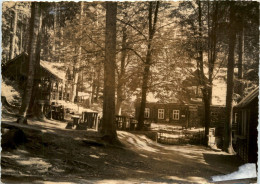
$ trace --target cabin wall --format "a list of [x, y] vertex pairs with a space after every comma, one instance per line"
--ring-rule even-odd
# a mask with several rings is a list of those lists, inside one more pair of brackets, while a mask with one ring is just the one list
[[[188, 127], [203, 127], [204, 125], [204, 107], [201, 105], [191, 105], [172, 103], [165, 104], [161, 103], [147, 103], [145, 108], [148, 108], [150, 113], [149, 117], [145, 117], [145, 120], [148, 121], [156, 123], [167, 123]], [[211, 127], [222, 127], [224, 126], [225, 118], [225, 108], [221, 106], [212, 106], [212, 114], [214, 114], [212, 121]], [[135, 107], [135, 118], [138, 119], [140, 108], [140, 104], [136, 104]], [[159, 109], [164, 109], [164, 117], [160, 119], [159, 116]], [[173, 112], [174, 110], [179, 112], [178, 118], [174, 120]]]
[[250, 104], [245, 107], [235, 109], [234, 113], [237, 113], [238, 116], [237, 121], [237, 130], [235, 136], [235, 142], [234, 146], [236, 151], [238, 155], [244, 162], [255, 163], [257, 162], [257, 154], [258, 150], [257, 141], [258, 133], [257, 129], [258, 123], [258, 98], [255, 98]]

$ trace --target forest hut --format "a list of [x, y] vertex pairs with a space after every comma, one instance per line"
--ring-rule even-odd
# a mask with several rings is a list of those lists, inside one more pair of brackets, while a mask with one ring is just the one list
[[[36, 99], [45, 101], [46, 103], [53, 100], [63, 100], [64, 86], [66, 79], [66, 73], [61, 69], [64, 67], [62, 63], [53, 63], [45, 61], [40, 61], [40, 65], [37, 69], [35, 75], [35, 83], [34, 87], [36, 87], [35, 92], [36, 90]], [[6, 64], [2, 66], [2, 74], [12, 80], [16, 80], [22, 89], [25, 87], [27, 77], [29, 62], [28, 54], [22, 53], [13, 59], [8, 61]]]

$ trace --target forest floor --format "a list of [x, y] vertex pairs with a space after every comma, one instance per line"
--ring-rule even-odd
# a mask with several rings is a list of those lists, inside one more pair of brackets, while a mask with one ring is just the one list
[[65, 130], [66, 122], [54, 121], [47, 120], [42, 122], [35, 119], [28, 120], [28, 125], [22, 125], [15, 123], [16, 117], [2, 113], [2, 144], [1, 165], [2, 183], [99, 183], [204, 183], [210, 183], [212, 176], [228, 174], [237, 170], [239, 166], [243, 164], [236, 156], [227, 154], [221, 151], [208, 148], [202, 146], [186, 145], [166, 145], [160, 144], [148, 138], [141, 132], [136, 131], [130, 132], [122, 131], [118, 131], [118, 137], [123, 146], [115, 146], [109, 145], [101, 141], [100, 136], [97, 131], [91, 130], [86, 131], [80, 130]]

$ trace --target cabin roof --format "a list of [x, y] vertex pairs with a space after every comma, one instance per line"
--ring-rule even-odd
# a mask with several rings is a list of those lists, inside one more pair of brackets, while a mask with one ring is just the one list
[[259, 87], [258, 87], [255, 89], [240, 101], [235, 107], [239, 107], [241, 108], [245, 107], [251, 103], [254, 99], [258, 97], [259, 91]]
[[62, 63], [54, 63], [46, 61], [42, 61], [42, 59], [40, 62], [40, 66], [46, 70], [57, 78], [61, 80], [65, 80], [66, 76], [66, 72], [60, 69], [60, 68], [64, 67], [64, 64]]
[[[43, 72], [37, 73], [35, 74], [42, 75], [46, 74], [59, 81], [64, 81], [66, 77], [66, 72], [61, 69], [64, 68], [64, 64], [63, 63], [59, 63], [51, 62], [40, 60], [40, 69], [44, 71]], [[14, 58], [10, 60], [3, 66], [5, 70], [9, 70], [7, 69], [15, 65], [22, 67], [24, 64], [23, 62], [28, 62], [28, 54], [24, 52]], [[21, 72], [21, 75], [26, 75], [26, 74], [28, 70], [27, 68], [24, 72]], [[28, 65], [27, 63], [25, 66]], [[21, 71], [23, 71], [22, 69]]]

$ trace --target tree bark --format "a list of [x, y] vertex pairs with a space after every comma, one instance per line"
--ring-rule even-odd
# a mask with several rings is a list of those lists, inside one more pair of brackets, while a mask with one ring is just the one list
[[57, 5], [58, 4], [54, 3], [54, 11], [56, 13], [52, 16], [54, 16], [53, 23], [53, 35], [54, 33], [53, 38], [53, 45], [52, 49], [53, 55], [54, 57], [52, 58], [56, 58], [56, 33], [57, 25], [56, 27], [57, 23]]
[[15, 44], [17, 28], [17, 15], [18, 17], [17, 12], [16, 6], [15, 4], [14, 10], [14, 14], [12, 26], [13, 26], [11, 38], [10, 43], [10, 47], [9, 60], [13, 59], [15, 55], [15, 46], [16, 48]]
[[105, 51], [104, 74], [104, 91], [103, 112], [103, 116], [102, 127], [101, 132], [106, 140], [110, 142], [113, 142], [117, 140], [117, 136], [115, 124], [115, 76], [116, 54], [116, 23], [117, 7], [117, 3], [115, 2], [106, 2], [106, 21], [105, 44]]
[[[82, 50], [81, 46], [82, 42], [81, 44], [81, 39], [79, 39], [79, 44], [78, 51], [77, 60], [74, 66], [73, 67], [73, 78], [72, 91], [70, 97], [70, 102], [74, 103], [75, 98], [77, 89], [78, 78], [79, 74], [78, 75], [80, 66], [81, 58], [81, 50]], [[82, 21], [84, 6], [84, 1], [81, 1], [81, 5], [80, 18], [79, 23], [80, 21], [80, 27], [81, 31], [83, 29], [82, 25]], [[80, 36], [82, 36], [82, 31], [79, 32], [81, 32]]]
[[[208, 139], [210, 120], [210, 114], [209, 116], [210, 110], [210, 98], [209, 100], [210, 95], [208, 93], [209, 85], [208, 81], [206, 81], [204, 73], [204, 69], [203, 52], [202, 43], [199, 43], [198, 52], [197, 64], [199, 81], [200, 85], [201, 85], [204, 87], [200, 90], [202, 90], [204, 106], [204, 123], [205, 129], [204, 140], [204, 144], [207, 145], [208, 145]], [[202, 28], [201, 11], [202, 13], [201, 7], [201, 3], [199, 0], [198, 5], [198, 10], [199, 32], [199, 38], [202, 39]]]
[[[40, 80], [34, 79], [33, 87], [30, 102], [28, 109], [28, 115], [30, 114], [33, 116], [37, 116], [37, 118], [41, 119], [45, 116], [42, 113], [38, 104], [36, 104], [35, 100], [36, 100], [38, 92], [39, 92], [39, 88]], [[40, 69], [40, 60], [41, 48], [42, 34], [46, 25], [45, 23], [43, 26], [42, 21], [42, 12], [40, 12], [40, 24], [39, 29], [40, 29], [37, 40], [36, 53], [35, 73], [35, 74], [39, 73]]]
[[[78, 76], [78, 67], [73, 66], [73, 75], [74, 73], [73, 77], [73, 81], [72, 79], [73, 84], [72, 85], [72, 89], [70, 97], [70, 102], [74, 103], [75, 98], [77, 90]], [[79, 53], [81, 53], [81, 47], [79, 47]], [[77, 64], [78, 63], [74, 64], [77, 65]], [[79, 57], [78, 55], [77, 57]]]
[[[211, 122], [211, 110], [212, 96], [213, 76], [213, 72], [217, 55], [216, 50], [217, 41], [217, 37], [216, 32], [217, 34], [218, 18], [218, 2], [215, 2], [213, 8], [214, 13], [213, 14], [212, 27], [210, 31], [210, 25], [209, 27], [210, 22], [208, 21], [208, 47], [209, 45], [208, 52], [208, 64], [209, 68], [208, 77], [208, 82], [204, 81], [203, 83], [205, 91], [204, 92], [203, 97], [205, 112], [204, 110], [205, 129], [205, 133], [204, 137], [205, 145], [209, 146], [208, 145], [208, 140], [209, 130]], [[199, 3], [199, 20], [200, 32], [201, 32], [201, 6]], [[208, 19], [209, 17], [209, 10], [210, 6], [208, 1]], [[200, 34], [202, 37], [201, 33]]]
[[29, 54], [29, 58], [28, 75], [26, 85], [26, 87], [23, 94], [22, 103], [21, 107], [19, 111], [19, 117], [17, 121], [18, 123], [22, 123], [26, 124], [27, 122], [27, 114], [32, 94], [33, 86], [34, 83], [35, 65], [38, 58], [37, 51], [37, 39], [38, 41], [40, 35], [41, 25], [40, 21], [41, 19], [40, 15], [41, 15], [40, 3], [34, 2], [32, 2], [31, 9], [30, 30], [30, 35], [28, 48]]
[[159, 5], [159, 1], [157, 1], [156, 4], [156, 6], [154, 14], [154, 18], [152, 21], [153, 7], [153, 2], [149, 2], [149, 6], [148, 21], [149, 27], [148, 34], [149, 34], [147, 47], [147, 51], [144, 69], [143, 76], [142, 86], [141, 99], [140, 110], [138, 120], [138, 125], [137, 129], [140, 130], [142, 130], [144, 126], [144, 114], [146, 103], [146, 99], [148, 88], [148, 83], [150, 71], [150, 67], [152, 62], [152, 54], [151, 50], [153, 37], [155, 32], [157, 20]]
[[99, 98], [100, 82], [101, 68], [100, 70], [101, 65], [99, 64], [100, 67], [98, 69], [97, 74], [98, 72], [97, 77], [97, 82], [96, 89], [96, 93], [95, 98], [96, 96], [96, 102], [100, 101], [99, 100], [98, 98]]
[[123, 93], [123, 89], [122, 89], [125, 84], [124, 80], [125, 74], [125, 67], [126, 53], [127, 55], [126, 48], [126, 39], [127, 41], [126, 27], [123, 27], [122, 45], [121, 52], [121, 64], [120, 71], [118, 77], [117, 94], [116, 112], [117, 115], [121, 115], [121, 105], [124, 100]]
[[24, 34], [23, 30], [24, 28], [23, 23], [24, 19], [22, 14], [22, 21], [21, 19], [22, 23], [20, 29], [20, 38], [19, 51], [20, 55], [23, 51], [23, 34]]
[[232, 104], [233, 100], [234, 80], [234, 53], [235, 49], [236, 39], [235, 20], [235, 6], [234, 2], [230, 2], [230, 21], [229, 25], [230, 29], [229, 34], [229, 47], [227, 71], [227, 86], [226, 105], [226, 121], [224, 129], [225, 136], [224, 137], [224, 141], [223, 150], [227, 152], [228, 153], [234, 153], [234, 151], [232, 145], [232, 126], [233, 106]]
[[96, 87], [97, 79], [95, 77], [95, 75], [92, 83], [92, 86], [91, 99], [92, 104], [94, 101], [96, 89], [97, 85]]
[[240, 97], [239, 98], [239, 102], [242, 99], [243, 95], [243, 81], [242, 83], [243, 75], [243, 68], [244, 52], [244, 23], [243, 16], [240, 18], [242, 18], [241, 23], [242, 21], [241, 28], [241, 29], [239, 33], [238, 48], [238, 65], [237, 63], [238, 67], [238, 82], [239, 80], [238, 87], [238, 91], [237, 91]]

